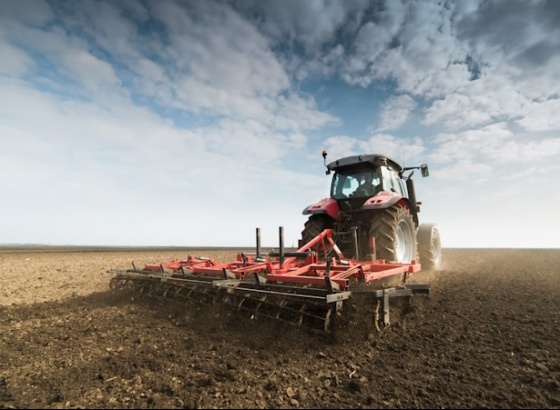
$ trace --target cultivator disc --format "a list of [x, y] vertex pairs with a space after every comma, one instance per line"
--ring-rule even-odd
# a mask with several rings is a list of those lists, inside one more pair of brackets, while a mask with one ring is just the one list
[[[414, 293], [428, 293], [429, 287], [422, 285], [404, 288], [404, 282], [409, 275], [420, 270], [420, 264], [389, 264], [382, 260], [360, 261], [345, 258], [332, 239], [332, 230], [327, 229], [295, 252], [284, 252], [281, 239], [279, 252], [271, 252], [266, 258], [260, 257], [260, 247], [257, 242], [256, 259], [251, 255], [240, 253], [234, 262], [218, 263], [211, 259], [191, 256], [185, 259], [166, 262], [156, 265], [146, 265], [142, 268], [133, 267], [127, 270], [108, 270], [114, 274], [109, 286], [116, 290], [130, 290], [151, 297], [178, 300], [192, 300], [209, 304], [219, 303], [235, 312], [242, 313], [251, 318], [264, 318], [303, 327], [311, 330], [328, 333], [341, 315], [344, 304], [353, 298], [365, 298], [378, 305], [382, 303], [382, 314], [378, 314], [377, 320], [385, 326], [389, 324], [388, 306], [390, 298], [398, 296], [410, 296]], [[401, 276], [403, 285], [400, 289], [369, 289], [368, 284], [383, 278], [397, 275]]]
[[292, 325], [301, 326], [313, 330], [328, 332], [331, 324], [330, 318], [333, 310], [332, 306], [322, 302], [316, 302], [298, 297], [283, 296], [271, 293], [264, 293], [246, 292], [239, 290], [227, 292], [222, 301], [225, 305], [231, 306], [234, 310], [242, 313], [251, 318], [262, 318], [275, 320]]
[[168, 277], [144, 271], [137, 271], [129, 270], [125, 271], [111, 270], [115, 274], [110, 283], [110, 288], [116, 290], [128, 290], [138, 294], [153, 298], [178, 301], [195, 301], [210, 305], [218, 303], [251, 319], [258, 318], [270, 319], [320, 332], [328, 332], [331, 327], [333, 318], [340, 306], [336, 303], [327, 303], [327, 290], [315, 289], [307, 289], [278, 285], [264, 285], [254, 281], [221, 280], [193, 275], [189, 278]]
[[212, 289], [211, 282], [202, 278], [190, 281], [148, 273], [140, 273], [137, 271], [130, 270], [126, 271], [112, 271], [117, 274], [111, 280], [109, 288], [119, 290], [129, 290], [150, 297], [183, 300], [191, 300], [210, 303], [213, 303], [216, 296]]

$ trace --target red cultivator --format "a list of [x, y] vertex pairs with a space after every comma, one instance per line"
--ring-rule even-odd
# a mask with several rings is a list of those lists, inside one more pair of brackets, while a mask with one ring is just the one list
[[[111, 281], [111, 289], [131, 288], [152, 296], [202, 300], [212, 303], [224, 303], [236, 310], [248, 312], [253, 317], [266, 317], [327, 332], [331, 329], [336, 317], [340, 316], [344, 303], [355, 298], [370, 298], [376, 305], [376, 325], [380, 324], [385, 326], [389, 324], [389, 298], [400, 296], [410, 297], [416, 293], [429, 294], [429, 285], [409, 285], [405, 283], [410, 275], [420, 270], [420, 265], [414, 260], [410, 263], [388, 263], [381, 259], [357, 260], [346, 258], [334, 242], [332, 229], [326, 229], [294, 252], [285, 252], [283, 244], [283, 230], [280, 226], [279, 234], [280, 244], [278, 252], [271, 252], [265, 256], [261, 255], [259, 229], [257, 229], [257, 241], [256, 254], [238, 253], [236, 261], [225, 263], [218, 263], [212, 259], [190, 256], [185, 259], [170, 261], [155, 265], [149, 264], [140, 269], [133, 264], [133, 269], [108, 271], [115, 274]], [[384, 287], [382, 279], [389, 277], [400, 277], [400, 285], [393, 287]]]

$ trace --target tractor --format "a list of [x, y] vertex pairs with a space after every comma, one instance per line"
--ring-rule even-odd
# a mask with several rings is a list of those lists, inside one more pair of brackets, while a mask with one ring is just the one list
[[432, 223], [419, 223], [419, 215], [421, 202], [417, 201], [412, 175], [416, 169], [420, 169], [422, 177], [430, 176], [427, 164], [413, 167], [403, 167], [394, 160], [385, 155], [371, 154], [349, 156], [326, 163], [327, 151], [322, 152], [327, 175], [333, 174], [331, 182], [330, 196], [308, 206], [303, 210], [303, 214], [309, 216], [302, 233], [300, 244], [307, 243], [325, 229], [333, 229], [334, 241], [345, 255], [356, 260], [367, 259], [371, 260], [380, 259], [397, 263], [408, 263], [419, 260], [424, 270], [437, 270], [441, 263], [441, 245], [438, 227]]

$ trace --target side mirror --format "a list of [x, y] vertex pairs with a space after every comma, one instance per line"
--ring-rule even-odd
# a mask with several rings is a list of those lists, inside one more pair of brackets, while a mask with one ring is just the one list
[[423, 164], [420, 166], [422, 177], [428, 177], [429, 175], [428, 165], [427, 164]]

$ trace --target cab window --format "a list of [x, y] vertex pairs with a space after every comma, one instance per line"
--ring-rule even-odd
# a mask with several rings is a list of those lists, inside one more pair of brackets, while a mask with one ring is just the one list
[[401, 178], [399, 178], [398, 172], [390, 168], [382, 167], [383, 188], [385, 191], [389, 191], [394, 192], [402, 196], [406, 196], [404, 191], [404, 187], [403, 187]]
[[336, 173], [333, 179], [331, 190], [331, 196], [335, 199], [341, 199], [359, 196], [372, 196], [375, 192], [375, 188], [380, 184], [380, 177], [377, 169], [370, 169], [370, 170], [348, 173]]

